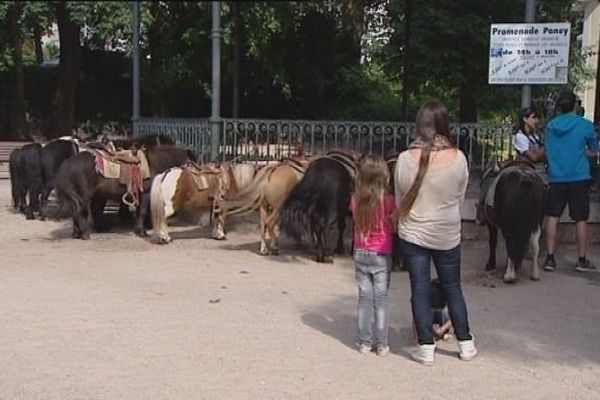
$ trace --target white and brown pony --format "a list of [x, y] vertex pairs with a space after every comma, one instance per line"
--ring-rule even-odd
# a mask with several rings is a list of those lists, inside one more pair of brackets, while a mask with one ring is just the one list
[[159, 243], [164, 244], [171, 242], [171, 237], [168, 231], [167, 218], [184, 208], [200, 212], [210, 212], [213, 225], [212, 237], [216, 239], [226, 239], [224, 227], [225, 217], [221, 207], [223, 201], [234, 197], [238, 191], [244, 189], [252, 180], [256, 172], [255, 164], [241, 164], [233, 165], [224, 163], [219, 165], [209, 164], [200, 167], [192, 164], [182, 168], [173, 168], [156, 176], [152, 183], [150, 199], [152, 220], [154, 233]]
[[248, 214], [259, 209], [260, 215], [260, 232], [261, 236], [260, 249], [260, 254], [265, 255], [271, 254], [275, 255], [279, 254], [277, 224], [280, 210], [291, 191], [302, 178], [310, 162], [309, 160], [285, 159], [277, 163], [268, 165], [259, 170], [251, 184], [243, 191], [238, 194], [234, 200], [224, 202], [222, 208], [227, 216]]

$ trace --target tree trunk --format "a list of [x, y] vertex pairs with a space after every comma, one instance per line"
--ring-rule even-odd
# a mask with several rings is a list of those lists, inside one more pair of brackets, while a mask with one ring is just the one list
[[57, 85], [52, 97], [51, 104], [51, 111], [49, 125], [47, 134], [49, 138], [53, 138], [70, 133], [75, 126], [74, 113], [75, 115], [75, 97], [78, 85], [81, 59], [80, 34], [80, 27], [71, 21], [69, 12], [66, 6], [66, 2], [58, 2], [56, 5], [56, 14], [59, 33], [60, 47], [60, 61]]
[[[595, 90], [596, 88], [595, 97], [595, 102], [593, 118], [594, 122], [597, 126], [600, 125], [600, 54], [597, 55], [596, 76], [596, 81]], [[599, 39], [599, 51], [600, 49], [600, 37]]]
[[15, 138], [22, 139], [26, 138], [26, 131], [25, 110], [26, 109], [25, 98], [23, 64], [23, 36], [19, 22], [22, 13], [23, 7], [22, 3], [15, 2], [10, 9], [9, 14], [9, 38], [13, 53], [13, 60], [14, 64], [12, 74], [12, 94], [12, 105], [9, 117], [9, 122], [10, 136]]
[[405, 0], [404, 16], [405, 20], [404, 29], [404, 45], [405, 49], [404, 54], [402, 85], [402, 113], [401, 117], [403, 122], [408, 122], [408, 104], [410, 93], [410, 80], [412, 75], [411, 72], [410, 39], [412, 11], [412, 0]]
[[239, 94], [240, 90], [239, 83], [240, 70], [241, 32], [241, 24], [240, 3], [236, 1], [233, 2], [234, 30], [234, 44], [233, 48], [234, 52], [233, 57], [233, 97], [232, 118], [239, 118]]
[[41, 38], [41, 30], [40, 28], [37, 24], [34, 29], [34, 36], [35, 52], [36, 60], [39, 66], [44, 60], [42, 45]]
[[356, 65], [360, 64], [361, 58], [361, 42], [364, 31], [364, 8], [363, 1], [359, 0], [344, 0], [342, 4], [343, 22], [343, 28], [349, 40], [351, 40], [352, 46], [352, 52], [351, 57], [356, 63]]
[[459, 122], [477, 122], [477, 106], [474, 98], [472, 94], [473, 93], [472, 89], [465, 84], [461, 84], [459, 91], [460, 93], [459, 102], [460, 100], [459, 111]]

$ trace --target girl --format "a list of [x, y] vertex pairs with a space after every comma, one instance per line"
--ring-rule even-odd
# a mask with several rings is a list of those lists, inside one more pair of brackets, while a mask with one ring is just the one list
[[433, 365], [435, 347], [431, 306], [430, 260], [433, 260], [448, 307], [460, 350], [459, 356], [463, 361], [471, 360], [477, 353], [469, 326], [466, 304], [462, 293], [460, 277], [460, 251], [461, 225], [460, 204], [464, 198], [468, 181], [468, 167], [464, 154], [458, 150], [450, 133], [447, 108], [441, 102], [434, 101], [423, 104], [417, 115], [416, 126], [416, 140], [412, 142], [408, 149], [399, 155], [395, 172], [395, 188], [397, 201], [402, 200], [399, 210], [398, 234], [400, 238], [400, 248], [410, 275], [412, 311], [418, 338], [418, 348], [410, 355], [414, 360], [429, 366]]
[[[354, 250], [355, 272], [358, 288], [358, 315], [359, 351], [363, 354], [367, 354], [374, 349], [379, 356], [385, 356], [389, 354], [388, 338], [388, 292], [390, 280], [393, 226], [390, 217], [395, 210], [395, 202], [393, 196], [389, 192], [389, 171], [387, 165], [383, 159], [372, 155], [367, 155], [361, 160], [356, 181], [356, 190], [351, 200], [350, 209], [352, 213], [354, 222]], [[374, 333], [371, 325], [374, 313]]]
[[513, 146], [517, 153], [517, 159], [528, 161], [534, 164], [536, 172], [541, 177], [545, 184], [548, 184], [548, 180], [545, 163], [546, 159], [545, 155], [544, 146], [539, 136], [535, 132], [539, 123], [539, 116], [537, 110], [533, 107], [528, 107], [521, 110], [520, 115], [519, 126], [513, 140]]

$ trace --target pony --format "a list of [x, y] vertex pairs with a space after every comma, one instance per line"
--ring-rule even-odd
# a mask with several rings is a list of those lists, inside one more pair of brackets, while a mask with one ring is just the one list
[[56, 176], [61, 165], [65, 160], [76, 155], [79, 151], [79, 144], [76, 139], [64, 137], [50, 142], [43, 147], [40, 152], [40, 162], [42, 183], [40, 201], [41, 205], [40, 210], [40, 216], [42, 220], [46, 219], [43, 210], [47, 209], [48, 199], [50, 194], [54, 188]]
[[245, 188], [253, 179], [256, 172], [255, 164], [211, 164], [200, 166], [190, 164], [184, 167], [172, 168], [156, 176], [153, 180], [150, 192], [150, 202], [152, 222], [154, 233], [159, 244], [166, 244], [172, 241], [168, 229], [167, 218], [175, 214], [183, 208], [189, 208], [200, 212], [209, 210], [213, 219], [212, 238], [220, 240], [225, 239], [225, 215], [222, 211], [221, 204], [227, 198], [231, 198], [240, 190]]
[[[70, 217], [73, 221], [73, 229], [72, 238], [90, 239], [90, 223], [94, 222], [97, 231], [101, 230], [100, 221], [106, 200], [109, 199], [120, 202], [125, 194], [127, 189], [125, 185], [121, 184], [119, 178], [106, 178], [97, 170], [96, 155], [92, 150], [81, 152], [63, 162], [58, 171], [55, 182], [55, 190], [58, 204], [56, 208], [46, 211], [47, 217], [56, 219]], [[151, 177], [172, 167], [182, 165], [191, 161], [195, 161], [195, 156], [192, 151], [173, 146], [166, 146], [152, 149], [142, 149], [147, 159]], [[143, 222], [148, 208], [149, 196], [143, 195], [137, 209], [137, 214], [134, 231], [139, 236], [146, 236]], [[142, 192], [146, 192], [150, 189], [151, 178], [141, 181]]]
[[[489, 237], [489, 257], [485, 268], [488, 272], [496, 269], [496, 249], [498, 228], [505, 239], [507, 254], [507, 266], [503, 279], [504, 283], [514, 283], [524, 257], [530, 246], [532, 254], [531, 280], [538, 281], [540, 277], [538, 260], [539, 250], [539, 241], [545, 210], [545, 186], [542, 180], [536, 173], [532, 164], [525, 161], [510, 161], [501, 167], [497, 164], [483, 174], [486, 179], [493, 179], [485, 198], [483, 217], [488, 229]], [[497, 175], [493, 176], [494, 172], [499, 170]]]
[[288, 158], [274, 164], [268, 164], [258, 171], [254, 179], [245, 190], [239, 193], [234, 200], [225, 201], [222, 206], [226, 216], [241, 215], [250, 213], [259, 209], [260, 221], [260, 233], [261, 237], [259, 253], [263, 255], [279, 255], [278, 238], [276, 230], [281, 208], [291, 191], [302, 178], [311, 160], [297, 160]]
[[9, 157], [9, 171], [11, 183], [13, 207], [26, 215], [26, 219], [31, 220], [35, 218], [34, 212], [40, 212], [40, 195], [42, 187], [42, 180], [40, 162], [40, 153], [42, 146], [38, 143], [31, 143], [12, 151]]
[[335, 251], [339, 254], [344, 252], [343, 236], [346, 224], [345, 219], [349, 212], [350, 201], [357, 170], [356, 165], [357, 156], [334, 149], [326, 155], [311, 162], [300, 182], [292, 189], [282, 208], [280, 222], [281, 228], [284, 233], [300, 242], [303, 238], [316, 245], [316, 262], [333, 262], [333, 252], [330, 245], [329, 235], [332, 228], [337, 222], [338, 234], [337, 245]]

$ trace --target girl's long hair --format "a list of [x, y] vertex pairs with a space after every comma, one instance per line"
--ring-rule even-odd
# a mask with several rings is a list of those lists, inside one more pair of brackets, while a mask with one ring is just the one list
[[379, 221], [378, 214], [384, 203], [385, 196], [389, 191], [389, 170], [387, 164], [382, 158], [369, 154], [364, 156], [360, 162], [359, 168], [356, 180], [355, 193], [354, 221], [355, 231], [360, 237], [366, 237], [370, 232], [376, 228], [376, 222]]
[[526, 131], [524, 119], [528, 118], [532, 115], [538, 116], [539, 118], [539, 113], [537, 109], [538, 108], [531, 106], [533, 107], [526, 107], [521, 110], [519, 117], [517, 132], [515, 132], [516, 134], [519, 130], [525, 134], [530, 134]]
[[431, 101], [422, 105], [418, 112], [416, 120], [416, 136], [421, 142], [421, 151], [418, 171], [415, 180], [406, 194], [401, 203], [398, 217], [402, 218], [408, 215], [417, 197], [427, 171], [429, 167], [429, 160], [432, 149], [435, 136], [442, 136], [446, 138], [450, 144], [454, 145], [454, 141], [450, 134], [450, 129], [448, 117], [448, 112], [446, 107], [441, 101]]

